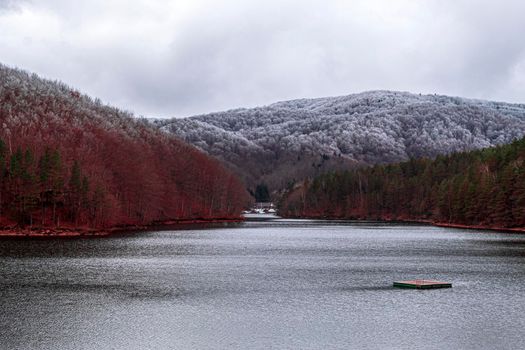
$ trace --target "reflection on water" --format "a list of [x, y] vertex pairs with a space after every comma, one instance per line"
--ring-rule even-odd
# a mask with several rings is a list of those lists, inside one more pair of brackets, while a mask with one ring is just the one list
[[[0, 240], [0, 349], [335, 349], [364, 348], [509, 349], [525, 348], [525, 288], [525, 235], [451, 229], [412, 225], [276, 219], [250, 222], [237, 225], [174, 231], [150, 232], [103, 239], [28, 241]], [[453, 289], [420, 291], [395, 289], [390, 286], [395, 279], [431, 278], [453, 282]]]

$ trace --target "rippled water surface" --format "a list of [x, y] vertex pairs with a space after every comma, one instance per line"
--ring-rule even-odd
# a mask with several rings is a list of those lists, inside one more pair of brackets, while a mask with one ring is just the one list
[[[237, 226], [143, 233], [103, 239], [0, 241], [0, 348], [5, 349], [382, 349], [525, 349], [525, 235], [448, 229], [425, 226], [310, 221], [306, 220], [270, 220], [244, 223]], [[453, 288], [426, 291], [395, 289], [391, 287], [395, 279], [431, 278], [453, 282]]]

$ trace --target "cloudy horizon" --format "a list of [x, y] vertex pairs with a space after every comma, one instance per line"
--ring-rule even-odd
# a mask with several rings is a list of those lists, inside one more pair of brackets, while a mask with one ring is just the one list
[[458, 1], [373, 0], [343, 1], [213, 1], [209, 0], [159, 1], [94, 0], [74, 3], [64, 0], [0, 0], [0, 63], [30, 71], [50, 79], [57, 79], [107, 103], [149, 117], [180, 117], [240, 107], [263, 105], [282, 100], [342, 95], [370, 90], [397, 90], [418, 93], [431, 93], [521, 103], [525, 103], [525, 43], [520, 36], [525, 32], [524, 3], [512, 0], [499, 2], [462, 0]]

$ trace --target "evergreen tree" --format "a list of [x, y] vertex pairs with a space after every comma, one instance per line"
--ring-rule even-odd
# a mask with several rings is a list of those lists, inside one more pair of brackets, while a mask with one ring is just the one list
[[3, 205], [4, 191], [6, 172], [6, 163], [7, 149], [5, 144], [3, 140], [1, 138], [0, 140], [0, 221], [1, 221], [3, 213]]
[[256, 202], [268, 202], [270, 201], [270, 197], [267, 185], [263, 184], [260, 184], [256, 186], [255, 194], [255, 198]]
[[56, 150], [52, 150], [47, 147], [40, 159], [39, 164], [40, 199], [41, 203], [42, 219], [42, 224], [45, 224], [46, 213], [46, 209], [48, 206], [52, 206], [52, 222], [56, 225], [56, 212], [57, 202], [63, 191], [62, 165], [60, 153]]
[[525, 164], [522, 163], [519, 168], [515, 169], [513, 184], [514, 182], [514, 189], [511, 195], [512, 211], [512, 215], [514, 219], [514, 225], [520, 227], [525, 227]]
[[10, 177], [14, 180], [20, 179], [22, 174], [22, 170], [23, 154], [22, 150], [19, 146], [11, 157], [10, 162]]
[[71, 173], [69, 183], [69, 202], [70, 214], [71, 218], [77, 226], [78, 222], [81, 205], [82, 178], [79, 162], [75, 160], [71, 169]]

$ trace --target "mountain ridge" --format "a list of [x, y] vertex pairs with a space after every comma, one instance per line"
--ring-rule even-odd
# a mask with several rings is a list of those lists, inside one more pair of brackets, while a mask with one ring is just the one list
[[174, 134], [222, 161], [242, 176], [250, 188], [261, 182], [268, 183], [272, 189], [281, 189], [303, 178], [317, 175], [325, 171], [342, 169], [355, 166], [399, 162], [410, 158], [429, 157], [508, 143], [525, 135], [525, 105], [431, 94], [426, 95], [386, 90], [375, 90], [342, 96], [280, 101], [265, 106], [250, 108], [241, 108], [178, 119], [156, 120], [156, 126]]

